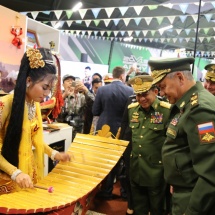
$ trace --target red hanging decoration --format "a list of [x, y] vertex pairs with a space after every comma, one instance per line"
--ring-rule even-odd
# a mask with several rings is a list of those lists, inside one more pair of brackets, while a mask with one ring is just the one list
[[18, 48], [19, 49], [20, 49], [22, 44], [22, 39], [18, 36], [22, 35], [22, 32], [23, 34], [22, 28], [18, 27], [12, 27], [11, 32], [12, 35], [13, 33], [14, 37], [12, 41], [12, 44]]

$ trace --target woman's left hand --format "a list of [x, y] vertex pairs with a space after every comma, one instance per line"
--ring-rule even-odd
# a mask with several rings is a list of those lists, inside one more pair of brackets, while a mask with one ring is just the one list
[[67, 153], [61, 152], [57, 153], [56, 152], [55, 158], [54, 156], [55, 160], [66, 162], [66, 161], [70, 161], [71, 160], [71, 156]]

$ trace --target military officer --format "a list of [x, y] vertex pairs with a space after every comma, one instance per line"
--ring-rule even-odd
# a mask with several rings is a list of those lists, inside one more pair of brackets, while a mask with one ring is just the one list
[[162, 149], [162, 157], [164, 168], [164, 175], [167, 183], [173, 185], [172, 208], [172, 215], [215, 215], [215, 156], [215, 113], [214, 115], [215, 100], [212, 94], [205, 90], [201, 83], [194, 80], [192, 75], [190, 66], [194, 63], [194, 58], [176, 58], [174, 59], [150, 60], [148, 63], [151, 68], [151, 74], [154, 79], [153, 83], [158, 85], [161, 96], [166, 96], [171, 104], [174, 104], [171, 109], [170, 118], [171, 120], [167, 130], [167, 137]]
[[207, 71], [205, 75], [205, 80], [204, 85], [205, 89], [206, 89], [215, 96], [215, 64], [209, 64], [205, 66], [205, 70], [207, 70]]
[[128, 106], [128, 111], [129, 125], [132, 131], [132, 148], [130, 160], [130, 167], [131, 189], [133, 198], [134, 214], [137, 215], [147, 215], [150, 210], [150, 215], [162, 215], [165, 193], [165, 183], [163, 173], [163, 166], [161, 158], [161, 149], [165, 139], [166, 127], [169, 118], [170, 104], [162, 101], [158, 100], [157, 95], [158, 91], [156, 87], [152, 85], [153, 78], [147, 74], [130, 79], [129, 82], [133, 88], [136, 95], [137, 102], [133, 103]]

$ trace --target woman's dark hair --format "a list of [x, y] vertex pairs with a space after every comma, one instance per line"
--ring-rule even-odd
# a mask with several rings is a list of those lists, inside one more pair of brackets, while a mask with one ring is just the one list
[[16, 85], [14, 91], [14, 96], [12, 106], [11, 114], [3, 143], [2, 150], [2, 154], [7, 161], [13, 165], [17, 167], [19, 162], [18, 157], [18, 152], [22, 135], [22, 129], [24, 112], [26, 92], [26, 81], [28, 76], [34, 84], [41, 81], [49, 74], [56, 75], [56, 68], [53, 62], [52, 54], [49, 49], [42, 48], [38, 48], [43, 57], [42, 59], [45, 63], [44, 67], [35, 68], [33, 69], [30, 67], [28, 58], [26, 52], [22, 58]]

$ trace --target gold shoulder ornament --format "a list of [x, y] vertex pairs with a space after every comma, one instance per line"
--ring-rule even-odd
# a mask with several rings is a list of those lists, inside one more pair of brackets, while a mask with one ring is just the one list
[[161, 101], [160, 102], [160, 106], [165, 108], [170, 109], [171, 108], [171, 104], [167, 102]]
[[193, 93], [190, 99], [190, 108], [192, 109], [200, 104], [199, 103], [198, 93]]
[[129, 106], [128, 104], [128, 109], [133, 108], [138, 106], [140, 104], [137, 102], [133, 103], [132, 102]]

